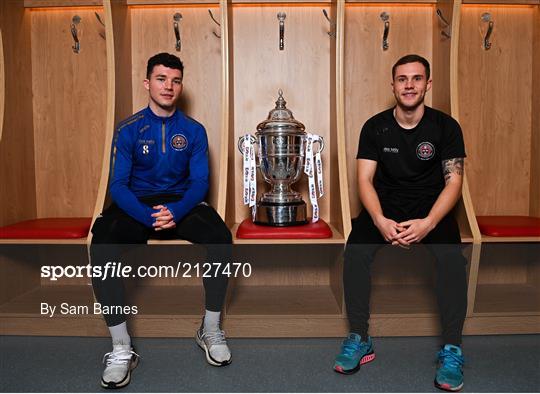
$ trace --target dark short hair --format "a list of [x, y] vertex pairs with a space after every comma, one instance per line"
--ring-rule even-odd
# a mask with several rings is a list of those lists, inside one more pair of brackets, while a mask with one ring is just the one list
[[147, 65], [147, 71], [146, 75], [148, 79], [149, 79], [155, 66], [162, 65], [169, 68], [174, 69], [180, 70], [183, 77], [183, 73], [184, 67], [182, 61], [175, 55], [164, 52], [163, 53], [159, 53], [149, 58]]
[[423, 57], [415, 54], [409, 54], [402, 57], [396, 62], [392, 68], [392, 80], [394, 80], [395, 76], [396, 68], [401, 65], [417, 62], [421, 63], [424, 67], [426, 72], [426, 77], [428, 81], [430, 77], [430, 65], [428, 61]]

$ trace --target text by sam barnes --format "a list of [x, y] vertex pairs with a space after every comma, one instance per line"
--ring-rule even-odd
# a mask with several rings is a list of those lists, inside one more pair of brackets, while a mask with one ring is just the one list
[[135, 315], [139, 312], [137, 306], [108, 306], [98, 303], [94, 303], [91, 305], [75, 305], [64, 302], [59, 305], [54, 305], [42, 302], [40, 305], [40, 311], [41, 315], [47, 315], [48, 317], [52, 317], [56, 314], [65, 315], [89, 315], [87, 314], [103, 315], [114, 314]]

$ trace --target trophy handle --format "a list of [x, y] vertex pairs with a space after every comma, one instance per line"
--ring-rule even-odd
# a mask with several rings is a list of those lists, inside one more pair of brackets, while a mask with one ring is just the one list
[[324, 139], [321, 135], [320, 138], [319, 136], [320, 140], [316, 141], [313, 142], [315, 143], [319, 143], [319, 149], [317, 153], [322, 153], [322, 152], [324, 149], [325, 144], [324, 143]]
[[[245, 137], [246, 136], [243, 136], [239, 138], [238, 142], [238, 146], [237, 146], [239, 150], [243, 157], [243, 148]], [[258, 141], [257, 140], [254, 136], [250, 134], [249, 137], [251, 141], [252, 144], [254, 144]]]

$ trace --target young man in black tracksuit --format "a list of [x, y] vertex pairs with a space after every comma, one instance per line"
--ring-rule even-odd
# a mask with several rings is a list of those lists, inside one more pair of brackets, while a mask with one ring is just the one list
[[346, 246], [343, 278], [350, 333], [343, 343], [341, 352], [336, 358], [334, 368], [337, 372], [348, 374], [356, 372], [362, 364], [372, 361], [375, 356], [368, 332], [371, 264], [378, 249], [386, 243], [407, 248], [416, 243], [425, 243], [435, 257], [437, 274], [436, 291], [441, 318], [443, 346], [438, 355], [440, 361], [435, 380], [436, 387], [449, 391], [459, 391], [463, 385], [461, 339], [467, 304], [466, 261], [461, 253], [459, 228], [451, 212], [461, 195], [465, 152], [461, 128], [453, 118], [424, 104], [425, 93], [431, 88], [429, 63], [422, 56], [408, 55], [397, 61], [392, 70], [392, 88], [397, 105], [374, 116], [366, 122], [361, 131], [357, 159], [359, 194], [363, 209], [353, 224]]

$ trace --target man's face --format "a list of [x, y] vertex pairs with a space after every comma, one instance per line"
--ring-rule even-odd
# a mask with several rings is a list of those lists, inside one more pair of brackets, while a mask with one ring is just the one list
[[165, 110], [170, 110], [175, 107], [177, 101], [182, 91], [182, 72], [176, 69], [172, 69], [162, 65], [155, 65], [149, 79], [144, 79], [144, 86], [149, 91], [150, 101], [159, 107]]
[[392, 90], [396, 99], [398, 106], [406, 110], [413, 110], [423, 103], [426, 92], [430, 90], [431, 86], [431, 80], [427, 80], [426, 75], [426, 71], [424, 65], [418, 62], [414, 62], [401, 65], [396, 67], [394, 79], [392, 85]]

